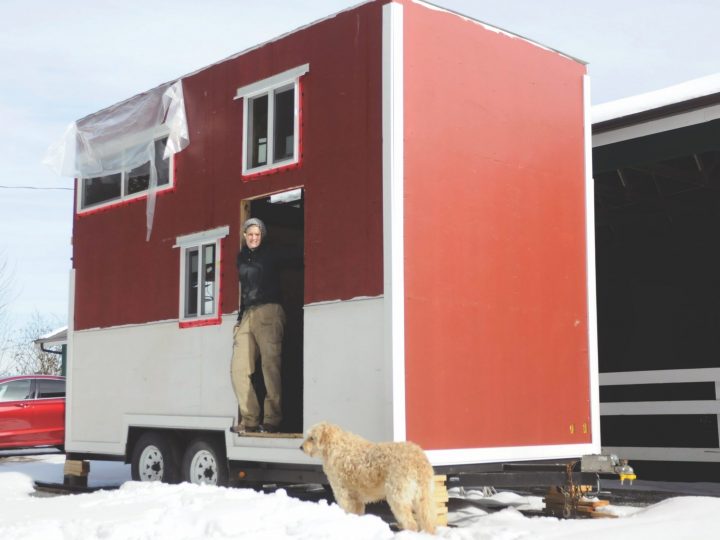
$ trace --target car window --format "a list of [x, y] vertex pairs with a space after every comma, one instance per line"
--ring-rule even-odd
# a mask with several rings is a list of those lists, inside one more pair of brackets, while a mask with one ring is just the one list
[[52, 398], [65, 397], [65, 380], [38, 379], [36, 382], [37, 386], [37, 399], [48, 398]]
[[0, 401], [12, 401], [28, 399], [30, 396], [31, 380], [27, 379], [22, 380], [15, 380], [0, 384]]

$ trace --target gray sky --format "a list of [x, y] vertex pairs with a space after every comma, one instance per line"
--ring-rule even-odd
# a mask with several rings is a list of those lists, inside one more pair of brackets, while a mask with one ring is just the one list
[[[87, 114], [222, 59], [241, 50], [358, 3], [352, 0], [152, 0], [0, 0], [0, 186], [23, 186], [45, 189], [0, 189], [0, 256], [5, 256], [14, 270], [14, 301], [10, 308], [18, 325], [35, 311], [66, 319], [68, 278], [71, 265], [72, 179], [57, 177], [40, 162], [48, 146], [60, 137], [67, 124]], [[524, 36], [588, 62], [592, 83], [592, 100], [595, 104], [660, 88], [720, 71], [717, 23], [720, 18], [720, 0], [436, 0], [436, 4]]]

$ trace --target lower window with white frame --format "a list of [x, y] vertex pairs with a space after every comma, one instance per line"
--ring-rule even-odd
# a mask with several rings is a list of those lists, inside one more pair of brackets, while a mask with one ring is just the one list
[[222, 240], [229, 232], [229, 226], [183, 236], [177, 237], [175, 247], [180, 248], [180, 290], [179, 317], [180, 325], [184, 327], [208, 324], [219, 324], [221, 316], [219, 302], [221, 288], [219, 268], [220, 270]]

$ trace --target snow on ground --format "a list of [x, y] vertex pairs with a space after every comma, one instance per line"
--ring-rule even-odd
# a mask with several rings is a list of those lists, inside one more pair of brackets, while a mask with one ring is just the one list
[[[234, 489], [203, 486], [130, 482], [127, 464], [91, 462], [90, 485], [101, 486], [121, 485], [118, 490], [103, 490], [88, 494], [40, 497], [34, 495], [33, 481], [61, 482], [64, 458], [61, 454], [10, 456], [0, 454], [0, 539], [6, 540], [93, 540], [278, 539], [354, 539], [363, 540], [432, 538], [426, 534], [393, 531], [390, 526], [375, 515], [355, 516], [346, 514], [335, 503], [301, 501], [288, 496], [284, 490], [266, 494], [247, 489]], [[649, 507], [609, 506], [606, 511], [620, 517], [612, 519], [561, 520], [548, 517], [526, 517], [519, 510], [542, 508], [541, 498], [504, 492], [489, 496], [479, 491], [450, 491], [464, 500], [459, 504], [453, 499], [449, 518], [452, 527], [439, 527], [435, 537], [451, 540], [599, 539], [634, 540], [640, 537], [654, 540], [720, 538], [720, 498], [705, 496], [672, 497]], [[511, 505], [499, 511], [489, 511], [493, 505]]]

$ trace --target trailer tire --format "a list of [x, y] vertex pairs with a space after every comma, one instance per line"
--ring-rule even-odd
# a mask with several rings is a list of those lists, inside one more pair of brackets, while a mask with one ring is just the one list
[[180, 478], [176, 445], [173, 437], [159, 432], [145, 432], [139, 438], [133, 448], [131, 464], [131, 478], [136, 481], [159, 481], [171, 484], [179, 482]]
[[224, 454], [218, 444], [199, 438], [192, 441], [185, 450], [181, 467], [183, 480], [191, 483], [224, 486], [228, 484], [228, 468]]

